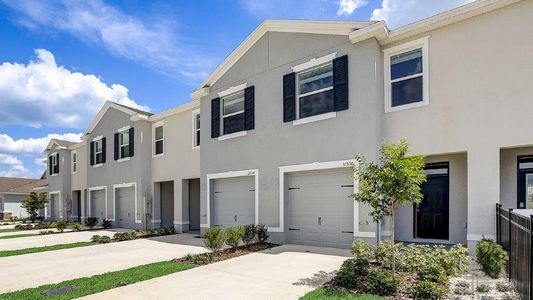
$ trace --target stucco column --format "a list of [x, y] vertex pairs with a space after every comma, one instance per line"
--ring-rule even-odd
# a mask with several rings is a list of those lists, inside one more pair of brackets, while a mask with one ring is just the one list
[[177, 232], [181, 233], [185, 230], [188, 230], [188, 217], [187, 219], [183, 217], [184, 205], [182, 203], [188, 199], [188, 186], [184, 186], [187, 181], [178, 179], [174, 181], [174, 226]]
[[472, 253], [476, 244], [482, 237], [494, 239], [495, 231], [495, 219], [494, 212], [496, 203], [499, 203], [500, 179], [500, 152], [498, 147], [480, 147], [468, 150], [467, 164], [468, 180], [468, 221], [467, 238], [469, 249]]

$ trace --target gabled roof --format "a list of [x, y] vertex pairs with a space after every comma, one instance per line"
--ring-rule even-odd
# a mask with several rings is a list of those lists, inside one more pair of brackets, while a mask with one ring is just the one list
[[97, 114], [86, 131], [86, 135], [91, 133], [100, 121], [107, 111], [108, 109], [113, 108], [123, 112], [132, 116], [138, 116], [145, 119], [152, 115], [151, 113], [144, 111], [131, 107], [113, 102], [107, 100], [106, 102]]
[[[21, 178], [5, 177], [0, 177], [0, 194], [11, 193], [16, 194], [23, 193], [21, 194], [30, 193], [33, 189], [33, 185], [42, 180], [36, 179]], [[31, 190], [30, 188], [31, 185]]]
[[64, 140], [55, 139], [51, 139], [48, 144], [43, 153], [52, 149], [52, 146], [55, 145], [59, 146], [59, 148], [63, 148], [66, 149], [71, 146], [76, 144], [78, 143]]
[[197, 108], [201, 105], [199, 100], [193, 100], [175, 107], [157, 114], [155, 114], [149, 117], [149, 121], [154, 122], [159, 121], [163, 119], [172, 115], [176, 114], [193, 109]]
[[344, 35], [348, 36], [351, 32], [375, 23], [372, 21], [363, 22], [341, 21], [296, 20], [265, 20], [229, 55], [191, 95], [194, 100], [205, 95], [206, 91], [205, 89], [212, 85], [236, 63], [266, 32], [280, 32], [303, 33], [317, 34]]
[[37, 188], [42, 187], [47, 185], [47, 180], [45, 179], [40, 179], [38, 180], [32, 180], [32, 181], [25, 184], [14, 187], [8, 190], [7, 193], [22, 194], [28, 194], [32, 192], [34, 192], [35, 188]]

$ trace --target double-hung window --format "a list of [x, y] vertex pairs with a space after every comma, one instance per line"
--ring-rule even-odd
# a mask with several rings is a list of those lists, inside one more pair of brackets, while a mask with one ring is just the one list
[[246, 130], [245, 129], [245, 121], [244, 98], [244, 90], [224, 97], [222, 99], [223, 106], [222, 113], [223, 133], [224, 135], [242, 131]]
[[51, 161], [50, 166], [51, 164], [51, 174], [58, 174], [58, 155], [54, 153], [50, 157]]
[[77, 171], [77, 152], [75, 151], [73, 152], [72, 153], [71, 159], [72, 167], [72, 173], [76, 173]]
[[103, 140], [101, 139], [99, 140], [94, 141], [94, 162], [96, 165], [105, 163], [104, 162], [103, 157], [104, 157], [103, 150]]
[[130, 157], [130, 153], [129, 151], [130, 149], [129, 132], [128, 130], [124, 130], [126, 131], [119, 132], [119, 159]]
[[200, 113], [198, 110], [197, 112], [193, 112], [193, 147], [199, 147], [200, 145]]
[[297, 98], [296, 105], [297, 119], [309, 117], [334, 111], [333, 69], [332, 62], [331, 62], [306, 70], [300, 72], [296, 74], [297, 78]]
[[164, 152], [164, 124], [162, 123], [157, 123], [159, 124], [154, 124], [153, 131], [154, 139], [153, 152], [154, 156], [158, 155], [162, 155]]
[[385, 88], [386, 110], [387, 112], [426, 105], [429, 103], [428, 56], [428, 39], [424, 38], [402, 45], [400, 45], [384, 51], [385, 55]]

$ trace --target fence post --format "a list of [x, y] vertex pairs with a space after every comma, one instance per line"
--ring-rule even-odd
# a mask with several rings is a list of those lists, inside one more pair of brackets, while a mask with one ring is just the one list
[[508, 257], [509, 263], [508, 261], [509, 267], [509, 271], [508, 278], [509, 276], [509, 281], [511, 281], [512, 267], [511, 259], [512, 251], [512, 239], [511, 232], [512, 227], [511, 220], [513, 208], [509, 208], [508, 223], [509, 223], [508, 230]]
[[533, 299], [533, 283], [532, 285], [533, 277], [533, 249], [532, 245], [533, 237], [533, 215], [530, 215], [530, 220], [529, 235], [530, 233], [529, 242], [529, 270], [529, 278], [528, 282], [529, 290], [529, 299]]

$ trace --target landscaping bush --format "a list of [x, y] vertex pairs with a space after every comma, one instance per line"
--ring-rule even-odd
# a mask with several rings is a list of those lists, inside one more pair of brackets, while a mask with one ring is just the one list
[[336, 284], [342, 287], [349, 288], [355, 288], [359, 282], [359, 277], [364, 276], [368, 273], [368, 269], [370, 264], [366, 258], [355, 258], [344, 261], [339, 271], [336, 275], [334, 279]]
[[369, 262], [373, 260], [375, 251], [376, 251], [374, 246], [360, 239], [355, 239], [352, 245], [352, 253], [356, 259], [363, 259]]
[[173, 227], [166, 227], [168, 228], [163, 228], [161, 229], [163, 233], [162, 235], [172, 235], [176, 233], [175, 228]]
[[263, 243], [267, 241], [269, 237], [268, 230], [267, 228], [264, 224], [260, 224], [256, 226], [256, 228], [257, 238], [258, 242]]
[[131, 240], [135, 239], [135, 236], [130, 232], [118, 232], [114, 234], [112, 240], [117, 241], [124, 241]]
[[476, 260], [479, 264], [486, 275], [492, 278], [497, 278], [501, 272], [505, 262], [506, 258], [506, 253], [501, 246], [497, 244], [493, 241], [488, 239], [482, 239], [476, 247]]
[[34, 227], [30, 224], [26, 225], [20, 224], [14, 227], [15, 230], [32, 230], [33, 228]]
[[202, 238], [206, 247], [207, 248], [211, 251], [216, 253], [222, 249], [224, 245], [224, 235], [222, 229], [219, 227], [210, 227], [212, 228], [208, 228]]
[[102, 227], [105, 229], [111, 228], [112, 223], [111, 220], [107, 219], [103, 219], [102, 222]]
[[486, 293], [490, 291], [490, 286], [487, 284], [480, 284], [476, 287], [476, 291], [480, 293]]
[[81, 229], [81, 224], [77, 222], [72, 224], [72, 229], [75, 231], [81, 231], [82, 227]]
[[41, 235], [45, 235], [57, 233], [55, 231], [51, 230], [47, 230], [45, 231], [40, 231], [39, 234]]
[[413, 284], [409, 290], [410, 296], [415, 299], [429, 299], [427, 300], [441, 299], [444, 295], [446, 291], [445, 287], [434, 282], [428, 281], [420, 281]]
[[432, 263], [428, 263], [420, 268], [417, 273], [418, 277], [419, 280], [424, 281], [428, 281], [437, 283], [442, 284], [446, 283], [448, 281], [448, 277], [446, 273], [446, 272], [442, 266], [435, 262], [430, 262]]
[[369, 271], [369, 272], [366, 278], [367, 279], [366, 286], [366, 291], [374, 295], [387, 296], [395, 295], [401, 282], [400, 277], [396, 275], [393, 276], [392, 272], [386, 269], [377, 269]]
[[500, 292], [508, 292], [512, 290], [512, 288], [510, 284], [503, 282], [497, 282], [496, 285], [496, 289]]
[[257, 236], [256, 227], [254, 224], [243, 225], [244, 234], [242, 238], [243, 243], [247, 245], [248, 245], [256, 241], [257, 240]]
[[224, 238], [226, 245], [231, 246], [229, 247], [234, 248], [238, 246], [241, 240], [244, 235], [244, 230], [243, 228], [239, 226], [240, 227], [230, 227], [225, 229], [224, 232]]
[[102, 235], [93, 235], [91, 238], [91, 242], [94, 242], [100, 244], [109, 243], [113, 240], [108, 236]]
[[[36, 224], [35, 224], [34, 228], [37, 229], [46, 229], [54, 227], [52, 226], [52, 222], [41, 222]], [[54, 225], [55, 227], [55, 224]]]
[[405, 264], [402, 259], [401, 252], [405, 252], [403, 244], [399, 243], [394, 244], [390, 241], [386, 240], [380, 242], [375, 249], [375, 260], [380, 263], [383, 267], [388, 268], [392, 268], [392, 249], [394, 248], [396, 260], [396, 269], [403, 269]]
[[60, 232], [62, 232], [66, 229], [67, 225], [67, 221], [63, 220], [61, 220], [56, 223], [56, 229]]
[[186, 254], [185, 258], [187, 261], [196, 265], [205, 265], [210, 263], [214, 261], [214, 254], [210, 252], [206, 253], [203, 253], [194, 255], [190, 254]]
[[96, 217], [87, 217], [85, 220], [85, 225], [91, 229], [93, 229], [98, 223], [98, 218]]

